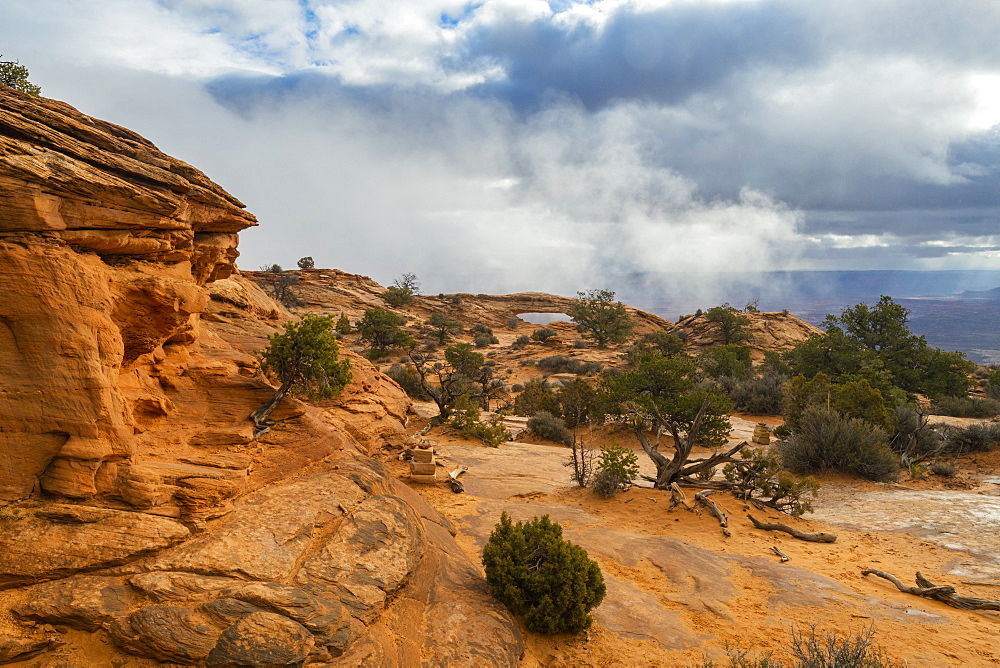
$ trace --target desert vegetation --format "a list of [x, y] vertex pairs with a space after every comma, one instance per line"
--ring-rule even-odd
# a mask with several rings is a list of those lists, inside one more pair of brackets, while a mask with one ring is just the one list
[[267, 346], [260, 354], [260, 370], [265, 376], [275, 378], [280, 384], [269, 401], [248, 416], [259, 432], [268, 427], [270, 415], [284, 397], [294, 391], [312, 399], [333, 397], [339, 394], [352, 378], [349, 360], [341, 359], [331, 316], [310, 316], [285, 324], [283, 333], [277, 333], [269, 337]]
[[526, 522], [513, 523], [505, 511], [483, 550], [483, 560], [487, 581], [494, 596], [515, 614], [523, 617], [527, 629], [542, 634], [576, 633], [589, 627], [593, 621], [589, 612], [604, 599], [606, 588], [600, 568], [583, 549], [563, 539], [561, 526], [545, 516]]
[[[17, 61], [10, 61], [0, 60], [0, 84], [33, 96], [37, 97], [41, 95], [41, 88], [30, 81], [29, 78], [30, 74], [28, 68]], [[0, 53], [0, 59], [4, 56]]]
[[579, 292], [577, 300], [571, 306], [568, 314], [578, 326], [578, 331], [595, 340], [599, 348], [605, 348], [608, 343], [621, 343], [627, 340], [634, 327], [623, 303], [614, 301], [615, 293], [607, 290], [590, 290], [586, 292]]

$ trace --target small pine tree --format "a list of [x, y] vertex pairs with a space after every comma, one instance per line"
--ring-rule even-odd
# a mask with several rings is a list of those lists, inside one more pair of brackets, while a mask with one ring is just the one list
[[707, 313], [708, 321], [716, 323], [724, 344], [736, 344], [751, 341], [753, 337], [750, 331], [751, 320], [729, 304], [725, 303], [720, 306], [710, 308]]
[[297, 264], [300, 269], [313, 269], [315, 266], [315, 262], [311, 256], [307, 256], [300, 258], [297, 262]]
[[599, 476], [608, 478], [610, 494], [601, 494], [608, 497], [619, 491], [627, 490], [638, 475], [640, 470], [636, 453], [614, 443], [602, 449], [597, 467]]
[[632, 332], [633, 324], [623, 303], [614, 301], [615, 292], [606, 290], [590, 290], [586, 292], [578, 292], [578, 297], [569, 308], [568, 313], [580, 332], [596, 341], [599, 348], [605, 348], [609, 342], [618, 343], [624, 342]]
[[482, 552], [487, 581], [494, 596], [516, 615], [523, 615], [526, 627], [531, 631], [546, 634], [583, 631], [593, 622], [589, 612], [603, 600], [606, 590], [600, 567], [589, 557], [584, 549], [563, 539], [561, 526], [549, 520], [547, 515], [525, 523], [516, 523], [504, 511]]
[[342, 312], [339, 317], [336, 323], [335, 328], [338, 333], [346, 335], [351, 333], [352, 329], [352, 325], [346, 315]]
[[41, 88], [28, 80], [29, 74], [28, 69], [17, 61], [4, 61], [0, 60], [0, 85], [7, 86], [36, 97], [41, 96]]
[[290, 322], [284, 325], [285, 332], [271, 335], [266, 349], [261, 352], [261, 371], [277, 379], [281, 384], [270, 400], [251, 414], [249, 418], [260, 431], [268, 425], [268, 417], [286, 395], [295, 388], [310, 399], [336, 397], [352, 378], [349, 360], [339, 358], [339, 347], [332, 329], [332, 317], [309, 315], [297, 322]]

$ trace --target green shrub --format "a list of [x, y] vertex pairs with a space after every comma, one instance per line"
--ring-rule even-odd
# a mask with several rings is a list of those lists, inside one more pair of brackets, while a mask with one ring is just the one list
[[345, 335], [350, 334], [352, 330], [352, 326], [349, 320], [346, 315], [342, 312], [336, 322], [335, 328], [338, 333]]
[[461, 331], [461, 323], [451, 319], [444, 313], [440, 311], [436, 311], [427, 319], [426, 324], [430, 330], [431, 337], [436, 340], [438, 344], [442, 344], [446, 343], [454, 332]]
[[428, 402], [431, 398], [421, 384], [420, 376], [416, 369], [410, 364], [393, 363], [384, 374], [399, 384], [410, 398]]
[[511, 344], [511, 348], [515, 350], [519, 350], [524, 348], [528, 345], [530, 340], [527, 335], [521, 335]]
[[527, 429], [538, 437], [567, 445], [572, 444], [572, 435], [566, 427], [564, 423], [561, 419], [546, 411], [539, 411], [527, 421]]
[[669, 356], [681, 352], [684, 345], [684, 333], [678, 334], [661, 331], [645, 334], [640, 340], [638, 344], [644, 347], [656, 349], [665, 356]]
[[583, 339], [577, 339], [573, 341], [573, 347], [577, 349], [583, 349], [587, 348], [587, 341]]
[[577, 377], [561, 388], [557, 394], [560, 414], [567, 427], [573, 428], [589, 422], [592, 415], [596, 412], [598, 401], [598, 393], [592, 384]]
[[523, 615], [526, 627], [531, 631], [546, 634], [583, 631], [593, 622], [589, 612], [603, 600], [606, 590], [601, 571], [597, 563], [591, 560], [584, 549], [563, 539], [561, 526], [549, 520], [547, 515], [525, 523], [513, 523], [507, 514], [503, 513], [483, 550], [483, 560], [487, 581], [493, 595], [516, 615]]
[[957, 454], [964, 454], [970, 452], [985, 452], [1000, 446], [1000, 423], [993, 423], [989, 424], [976, 424], [961, 428], [951, 429], [945, 436], [945, 452]]
[[992, 399], [1000, 400], [1000, 369], [992, 369], [986, 379], [983, 388], [987, 396]]
[[835, 410], [822, 406], [814, 405], [807, 408], [800, 417], [798, 425], [787, 441], [782, 441], [779, 446], [784, 467], [795, 473], [807, 473], [827, 469], [853, 474], [867, 479], [883, 481], [894, 480], [899, 470], [899, 458], [889, 447], [885, 433], [880, 429], [861, 419], [845, 417]]
[[480, 323], [475, 325], [470, 328], [470, 333], [475, 334], [479, 333], [486, 334], [492, 337], [494, 333], [491, 327], [484, 324]]
[[473, 338], [474, 345], [478, 348], [488, 347], [490, 345], [499, 343], [498, 338], [489, 334], [480, 332], [475, 334]]
[[508, 434], [500, 415], [493, 415], [485, 422], [480, 421], [480, 408], [470, 400], [468, 396], [464, 395], [457, 400], [448, 424], [466, 438], [477, 438], [490, 447], [497, 447], [508, 440]]
[[556, 336], [558, 334], [553, 329], [545, 327], [538, 329], [534, 330], [531, 335], [531, 339], [536, 341], [543, 342], [552, 337]]
[[1000, 414], [1000, 401], [990, 398], [966, 397], [941, 397], [934, 400], [931, 409], [934, 414], [957, 417], [980, 418], [993, 417]]
[[391, 307], [396, 308], [410, 304], [414, 301], [414, 294], [410, 291], [404, 288], [397, 286], [390, 286], [381, 295], [386, 304]]
[[301, 269], [311, 269], [315, 268], [315, 262], [311, 256], [307, 256], [300, 258], [297, 262], [297, 266]]
[[715, 378], [725, 376], [738, 379], [747, 377], [751, 374], [752, 364], [749, 346], [737, 344], [727, 344], [712, 347], [702, 353], [698, 359], [699, 366], [708, 377]]
[[706, 315], [707, 321], [716, 323], [724, 344], [736, 344], [752, 340], [752, 335], [750, 331], [751, 319], [745, 315], [741, 315], [737, 309], [726, 303], [722, 305], [710, 308]]
[[543, 358], [537, 361], [536, 366], [547, 373], [570, 373], [578, 375], [589, 375], [598, 373], [604, 368], [599, 362], [583, 362], [565, 355], [555, 355]]
[[769, 415], [780, 415], [782, 410], [782, 389], [788, 379], [786, 375], [766, 370], [764, 373], [744, 379], [727, 377], [718, 378], [720, 386], [732, 400], [736, 409], [750, 413]]
[[545, 411], [557, 416], [561, 413], [557, 395], [544, 379], [532, 379], [525, 384], [523, 390], [516, 398], [513, 405], [513, 411], [515, 415], [530, 417], [541, 411]]
[[893, 408], [887, 404], [881, 391], [871, 386], [867, 379], [851, 380], [840, 383], [832, 383], [825, 373], [819, 372], [809, 381], [803, 376], [794, 376], [783, 388], [783, 409], [786, 422], [793, 430], [796, 428], [799, 417], [806, 408], [813, 405], [824, 405], [835, 408], [842, 416], [861, 419], [890, 433], [894, 431], [896, 418]]
[[639, 474], [638, 458], [635, 452], [614, 443], [608, 447], [602, 448], [594, 480], [594, 490], [604, 498], [608, 498], [618, 491], [623, 491], [628, 489]]
[[369, 357], [374, 360], [385, 356], [390, 348], [397, 347], [405, 347], [412, 344], [413, 340], [402, 327], [405, 322], [403, 317], [395, 313], [378, 308], [365, 310], [364, 316], [356, 323], [361, 341], [369, 343], [370, 347]]

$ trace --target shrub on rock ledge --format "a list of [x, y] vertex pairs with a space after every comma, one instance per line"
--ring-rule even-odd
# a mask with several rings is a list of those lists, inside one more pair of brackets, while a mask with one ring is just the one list
[[549, 520], [547, 515], [525, 523], [513, 523], [507, 514], [503, 513], [482, 552], [487, 581], [494, 596], [516, 615], [523, 615], [526, 626], [530, 631], [546, 634], [582, 631], [593, 623], [589, 612], [603, 600], [606, 590], [600, 567], [589, 557], [584, 549], [563, 539], [561, 526]]

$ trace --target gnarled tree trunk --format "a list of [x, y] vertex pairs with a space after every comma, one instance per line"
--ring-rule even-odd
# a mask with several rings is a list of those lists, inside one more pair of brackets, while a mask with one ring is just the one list
[[276, 390], [270, 400], [249, 415], [248, 419], [254, 423], [255, 429], [255, 436], [266, 430], [273, 422], [268, 419], [273, 410], [278, 406], [281, 401], [289, 392], [292, 386], [291, 381], [283, 384]]
[[636, 427], [635, 433], [643, 449], [657, 467], [657, 474], [654, 483], [654, 489], [669, 489], [671, 484], [677, 482], [681, 479], [730, 461], [737, 452], [748, 444], [745, 441], [723, 452], [716, 453], [704, 459], [689, 461], [692, 450], [699, 437], [708, 406], [707, 398], [702, 404], [686, 435], [681, 436], [678, 423], [670, 422], [657, 428], [661, 430], [665, 427], [669, 430], [673, 439], [673, 456], [669, 458], [658, 450], [659, 435], [655, 444], [651, 442], [648, 436], [641, 427]]

